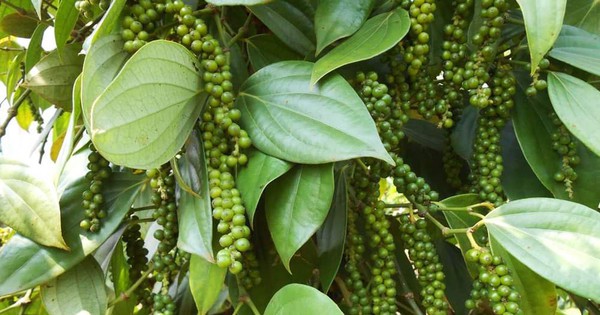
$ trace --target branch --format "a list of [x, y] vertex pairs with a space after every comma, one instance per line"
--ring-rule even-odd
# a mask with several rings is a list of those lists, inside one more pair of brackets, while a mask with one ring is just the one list
[[0, 138], [2, 138], [6, 133], [6, 129], [8, 125], [13, 118], [17, 116], [18, 110], [20, 106], [27, 98], [31, 92], [31, 90], [30, 89], [26, 89], [20, 96], [12, 106], [8, 109], [7, 113], [7, 117], [0, 127]]

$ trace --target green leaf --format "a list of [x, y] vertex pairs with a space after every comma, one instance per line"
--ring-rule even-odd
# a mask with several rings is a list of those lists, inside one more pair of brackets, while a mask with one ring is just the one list
[[[517, 104], [522, 104], [526, 106], [516, 106], [513, 115], [514, 128], [522, 151], [527, 161], [535, 174], [546, 188], [552, 192], [555, 197], [563, 199], [570, 199], [563, 183], [555, 181], [553, 176], [562, 166], [561, 158], [552, 148], [551, 134], [556, 128], [550, 120], [548, 115], [552, 109], [547, 94], [539, 93], [535, 98], [527, 98], [522, 90], [518, 89], [515, 100]], [[573, 183], [573, 200], [589, 207], [596, 208], [600, 200], [597, 193], [597, 188], [600, 184], [600, 157], [590, 151], [582, 144], [578, 143], [577, 152], [581, 159], [581, 163], [574, 168], [579, 177]]]
[[220, 268], [215, 264], [207, 261], [201, 257], [196, 255], [192, 255], [190, 263], [190, 268], [189, 285], [198, 310], [198, 314], [206, 314], [211, 308], [217, 299], [220, 291], [223, 286], [227, 270], [226, 268]]
[[516, 0], [520, 6], [523, 14], [531, 60], [531, 75], [535, 72], [539, 63], [554, 43], [558, 36], [562, 26], [566, 8], [567, 0], [556, 0], [552, 1], [540, 0]]
[[196, 133], [192, 133], [185, 148], [185, 153], [178, 161], [178, 166], [182, 179], [193, 192], [193, 194], [182, 189], [179, 200], [179, 221], [179, 233], [177, 246], [185, 251], [199, 256], [211, 262], [214, 262], [212, 243], [213, 233], [212, 210], [209, 191], [208, 173], [206, 165], [204, 149]]
[[21, 234], [40, 244], [65, 249], [69, 249], [61, 235], [60, 210], [56, 189], [48, 175], [38, 168], [19, 161], [0, 157], [0, 221], [6, 224]]
[[104, 273], [96, 261], [90, 256], [63, 274], [42, 286], [41, 294], [44, 305], [49, 314], [54, 315], [80, 314], [101, 315], [105, 314], [107, 307], [107, 296], [104, 283]]
[[22, 129], [26, 131], [30, 128], [29, 127], [33, 121], [34, 117], [33, 116], [32, 108], [29, 104], [25, 102], [18, 107], [17, 111], [17, 115], [15, 118]]
[[[119, 238], [112, 254], [110, 264], [112, 279], [115, 295], [116, 296], [120, 296], [130, 288], [131, 284], [129, 269], [129, 265], [124, 254], [123, 244]], [[133, 314], [133, 310], [136, 304], [136, 297], [134, 292], [134, 295], [123, 301], [114, 305], [113, 314], [117, 315], [120, 314]]]
[[600, 46], [600, 36], [589, 33], [584, 30], [572, 26], [564, 25], [559, 36], [554, 45], [554, 48], [549, 52], [549, 56], [596, 75], [600, 75]]
[[286, 269], [291, 273], [290, 266], [290, 260], [302, 245], [313, 235], [326, 219], [334, 193], [334, 187], [333, 164], [322, 164], [320, 165], [298, 165], [268, 186], [265, 196], [265, 205], [267, 222], [276, 248]]
[[311, 84], [315, 83], [332, 71], [342, 66], [356, 62], [369, 59], [382, 53], [388, 50], [398, 43], [407, 33], [410, 27], [410, 19], [408, 13], [401, 8], [399, 8], [391, 12], [378, 15], [366, 21], [362, 27], [353, 35], [317, 61], [314, 66], [311, 77]]
[[568, 201], [546, 198], [530, 198], [510, 202], [489, 213], [483, 220], [491, 236], [519, 261], [544, 278], [569, 291], [596, 301], [600, 301], [600, 282], [589, 280], [595, 279], [600, 272], [600, 259], [597, 254], [600, 250], [600, 213], [579, 204]]
[[12, 105], [17, 98], [13, 96], [18, 89], [19, 89], [18, 85], [22, 77], [22, 70], [20, 65], [26, 54], [26, 51], [22, 51], [14, 57], [9, 65], [7, 74], [6, 83], [6, 94], [8, 103]]
[[[22, 53], [21, 49], [25, 49], [18, 44], [15, 38], [11, 36], [8, 36], [0, 39], [0, 49], [2, 49], [2, 53], [0, 53], [0, 81], [6, 85], [7, 83], [7, 77], [11, 66], [15, 57]], [[0, 6], [0, 11], [6, 8], [6, 6]]]
[[287, 285], [278, 291], [272, 298], [266, 308], [264, 315], [296, 315], [315, 314], [342, 315], [343, 313], [336, 304], [326, 295], [314, 288], [306, 285], [298, 284], [297, 283]]
[[91, 134], [92, 140], [98, 151], [107, 159], [116, 164], [133, 168], [144, 169], [156, 168], [171, 159], [180, 149], [189, 136], [206, 100], [207, 94], [203, 92], [199, 61], [188, 49], [179, 44], [164, 40], [156, 40], [145, 45], [128, 60], [113, 81], [93, 104], [91, 116]]
[[62, 0], [59, 4], [55, 19], [54, 26], [54, 32], [56, 44], [59, 55], [62, 56], [64, 47], [70, 37], [72, 31], [78, 19], [79, 15], [79, 11], [75, 8], [75, 4], [76, 0]]
[[446, 286], [445, 292], [449, 302], [455, 314], [468, 314], [468, 311], [465, 306], [465, 301], [469, 298], [469, 294], [472, 288], [472, 279], [467, 267], [466, 266], [461, 252], [459, 248], [452, 244], [443, 240], [437, 240], [435, 243], [435, 249], [440, 258], [445, 276], [444, 282]]
[[34, 32], [38, 25], [38, 21], [33, 12], [27, 12], [24, 14], [18, 13], [14, 13], [4, 16], [0, 22], [0, 30], [10, 35], [23, 38], [30, 38]]
[[439, 128], [434, 124], [430, 122], [424, 120], [418, 119], [410, 119], [405, 125], [402, 129], [410, 140], [418, 143], [429, 148], [439, 151], [443, 151], [445, 144], [444, 145], [445, 139], [444, 131]]
[[75, 144], [75, 130], [78, 124], [81, 113], [81, 75], [75, 80], [72, 97], [73, 111], [69, 117], [69, 121], [64, 136], [62, 144], [60, 147], [60, 151], [56, 160], [56, 168], [57, 170], [56, 183], [73, 152]]
[[264, 153], [289, 161], [298, 163], [315, 164], [344, 160], [362, 156], [374, 157], [392, 164], [394, 163], [381, 142], [376, 130], [375, 125], [362, 101], [348, 83], [339, 75], [331, 76], [311, 88], [310, 83], [310, 75], [313, 63], [301, 61], [286, 61], [267, 66], [254, 74], [244, 83], [235, 104], [242, 112], [242, 125], [248, 132], [255, 146]]
[[520, 147], [511, 122], [504, 128], [501, 135], [501, 140], [502, 154], [504, 169], [501, 179], [503, 188], [509, 200], [514, 200], [532, 197], [552, 197], [551, 193], [541, 182], [528, 164]]
[[502, 257], [505, 265], [510, 269], [511, 275], [514, 280], [514, 285], [521, 297], [519, 305], [524, 314], [545, 314], [554, 315], [557, 307], [557, 294], [555, 285], [547, 280], [539, 276], [517, 260], [508, 252], [492, 237], [490, 237], [490, 243], [493, 253]]
[[207, 0], [206, 2], [214, 5], [221, 6], [245, 5], [249, 6], [254, 5], [260, 4], [264, 4], [274, 1], [272, 0]]
[[0, 276], [3, 280], [0, 284], [0, 295], [4, 295], [30, 288], [48, 281], [63, 273], [80, 262], [97, 248], [114, 232], [129, 209], [142, 187], [141, 176], [134, 176], [129, 173], [119, 173], [115, 172], [105, 185], [106, 189], [103, 193], [105, 197], [105, 203], [108, 215], [103, 221], [101, 230], [97, 233], [84, 232], [79, 226], [80, 221], [85, 217], [81, 207], [81, 196], [84, 190], [89, 189], [89, 181], [83, 178], [69, 184], [60, 199], [61, 217], [65, 241], [71, 250], [69, 252], [62, 250], [43, 246], [17, 234], [6, 244], [0, 250]]
[[568, 0], [564, 19], [564, 23], [578, 27], [590, 32], [600, 35], [600, 1], [596, 0]]
[[247, 214], [252, 225], [254, 225], [254, 217], [260, 197], [268, 184], [284, 174], [292, 168], [293, 164], [265, 154], [258, 150], [251, 150], [248, 154], [248, 164], [244, 167], [238, 170], [238, 176], [237, 183], [246, 209]]
[[82, 73], [82, 112], [85, 125], [87, 130], [91, 130], [90, 120], [93, 103], [106, 89], [116, 76], [123, 66], [129, 56], [123, 49], [124, 42], [120, 34], [116, 34], [103, 37], [93, 44], [92, 44], [84, 61]]
[[247, 8], [257, 17], [284, 43], [295, 51], [304, 56], [308, 55], [315, 50], [314, 29], [313, 21], [314, 13], [311, 8], [307, 8], [303, 0], [289, 0], [285, 1], [275, 1], [269, 4], [252, 6]]
[[348, 192], [346, 175], [344, 169], [341, 169], [337, 176], [332, 204], [324, 223], [316, 233], [317, 251], [319, 258], [319, 276], [321, 284], [323, 288], [323, 292], [327, 293], [337, 274], [343, 257], [347, 222], [348, 200]]
[[600, 125], [600, 92], [586, 82], [577, 78], [564, 73], [556, 72], [551, 72], [548, 76], [548, 93], [554, 109], [556, 113], [567, 129], [581, 141], [591, 150], [598, 155], [600, 155], [600, 135], [594, 127]]
[[75, 80], [81, 71], [84, 59], [84, 56], [78, 54], [81, 48], [80, 44], [70, 44], [65, 46], [62, 56], [59, 56], [58, 52], [54, 51], [40, 60], [26, 75], [26, 79], [23, 85], [50, 102], [67, 111], [71, 111], [71, 100], [73, 85]]
[[31, 37], [29, 44], [27, 48], [25, 59], [25, 72], [27, 73], [40, 59], [43, 51], [42, 46], [42, 42], [44, 33], [48, 25], [43, 24], [39, 24], [34, 32]]
[[92, 44], [98, 40], [106, 36], [114, 33], [121, 28], [121, 23], [120, 23], [122, 16], [127, 0], [112, 0], [109, 8], [104, 15], [95, 30], [90, 36], [91, 39], [90, 44]]
[[275, 36], [271, 34], [259, 34], [246, 39], [248, 58], [255, 71], [257, 71], [264, 67], [277, 62], [287, 60], [297, 60], [302, 59], [301, 56], [286, 46]]
[[374, 0], [353, 0], [349, 1], [337, 0], [321, 0], [318, 5], [315, 16], [315, 26], [317, 46], [316, 54], [318, 55], [324, 48], [337, 40], [351, 35], [358, 30], [367, 18], [374, 4]]
[[[442, 211], [445, 217], [449, 227], [452, 229], [458, 229], [469, 228], [476, 224], [480, 219], [471, 215], [464, 211]], [[476, 204], [480, 202], [479, 197], [475, 194], [464, 194], [450, 197], [441, 201], [441, 203], [446, 207], [451, 207], [464, 208]], [[453, 234], [464, 257], [471, 246], [470, 242], [465, 234]], [[474, 276], [479, 274], [478, 267], [476, 264], [467, 262], [467, 267], [471, 275]], [[474, 233], [475, 237], [480, 237], [486, 234], [480, 229]]]

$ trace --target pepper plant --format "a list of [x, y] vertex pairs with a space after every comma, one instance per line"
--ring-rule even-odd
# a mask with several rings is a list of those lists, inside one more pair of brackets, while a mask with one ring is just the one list
[[[0, 140], [18, 136], [6, 131], [10, 123], [40, 134], [40, 160], [50, 161], [44, 167], [14, 158], [6, 147], [0, 156], [0, 314], [503, 314], [507, 315], [600, 314], [600, 132], [600, 4], [591, 0], [0, 0], [0, 79], [6, 87], [5, 117], [0, 126]], [[57, 49], [46, 51], [42, 43], [54, 40]]]

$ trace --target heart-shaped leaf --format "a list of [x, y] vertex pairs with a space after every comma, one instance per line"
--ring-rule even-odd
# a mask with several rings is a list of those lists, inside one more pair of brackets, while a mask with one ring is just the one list
[[584, 81], [564, 73], [556, 72], [551, 72], [548, 76], [548, 93], [554, 109], [556, 113], [567, 129], [586, 145], [589, 149], [600, 156], [600, 133], [598, 133], [596, 128], [600, 123], [600, 92], [595, 88]]
[[364, 104], [349, 84], [339, 75], [330, 76], [315, 86], [310, 86], [310, 75], [313, 64], [305, 61], [284, 61], [266, 67], [253, 74], [241, 87], [240, 94], [236, 101], [236, 105], [242, 112], [242, 123], [252, 139], [255, 146], [264, 153], [292, 162], [308, 164], [317, 164], [337, 161], [366, 156], [377, 158], [392, 164], [394, 163], [379, 139], [375, 125]]
[[341, 44], [329, 52], [315, 63], [311, 78], [311, 84], [316, 83], [328, 73], [344, 65], [372, 58], [388, 50], [398, 43], [407, 33], [410, 27], [410, 19], [408, 13], [400, 7], [396, 10], [378, 15], [366, 21], [362, 27], [353, 35]]
[[144, 169], [156, 168], [171, 159], [180, 149], [188, 137], [204, 105], [207, 95], [203, 92], [199, 61], [188, 49], [179, 44], [164, 40], [156, 40], [145, 45], [128, 60], [113, 81], [93, 104], [91, 118], [91, 134], [92, 140], [98, 151], [107, 159], [116, 164], [133, 168]]
[[91, 130], [90, 120], [93, 103], [105, 90], [112, 81], [123, 66], [129, 56], [123, 49], [124, 42], [120, 34], [116, 34], [103, 37], [93, 44], [90, 48], [84, 62], [81, 78], [82, 89], [81, 93], [82, 113], [84, 119], [84, 123], [87, 129]]
[[0, 295], [4, 295], [30, 288], [48, 281], [63, 273], [80, 262], [95, 250], [111, 235], [121, 222], [142, 187], [141, 176], [135, 176], [128, 173], [114, 173], [105, 185], [106, 189], [103, 193], [105, 197], [105, 203], [108, 215], [103, 221], [101, 230], [97, 233], [85, 232], [79, 227], [79, 223], [85, 217], [81, 207], [81, 196], [84, 190], [89, 189], [89, 181], [83, 178], [70, 183], [66, 188], [60, 200], [62, 225], [66, 244], [71, 248], [69, 252], [59, 249], [45, 247], [17, 234], [6, 244], [0, 250], [0, 280]]
[[298, 250], [317, 230], [324, 222], [329, 211], [334, 191], [333, 164], [323, 164], [319, 165], [298, 165], [268, 186], [265, 200], [266, 218], [273, 241], [285, 267], [291, 274], [290, 265], [290, 260]]
[[596, 301], [600, 302], [600, 282], [589, 279], [595, 279], [600, 272], [600, 258], [597, 254], [600, 250], [600, 213], [577, 203], [562, 200], [546, 198], [529, 198], [510, 202], [489, 213], [483, 220], [490, 235], [504, 248], [519, 261], [544, 278], [569, 291]]
[[101, 315], [105, 314], [107, 307], [107, 294], [105, 288], [105, 284], [104, 273], [96, 261], [90, 255], [87, 258], [63, 274], [42, 286], [41, 294], [44, 305], [49, 314], [56, 315], [78, 314]]
[[248, 155], [248, 164], [239, 170], [237, 182], [241, 197], [244, 202], [249, 219], [252, 226], [254, 221], [254, 216], [260, 198], [267, 185], [284, 174], [293, 167], [293, 164], [265, 154], [258, 150], [252, 150]]
[[64, 249], [68, 249], [61, 233], [60, 212], [59, 203], [56, 189], [51, 178], [40, 169], [15, 160], [0, 157], [0, 221], [6, 224], [24, 236], [40, 244]]
[[57, 50], [42, 58], [27, 74], [23, 86], [28, 88], [43, 98], [67, 111], [71, 111], [71, 99], [74, 81], [79, 75], [81, 71], [84, 59], [79, 53], [81, 49], [80, 44], [66, 44], [60, 56]]
[[351, 35], [358, 30], [367, 18], [373, 6], [375, 1], [371, 0], [346, 1], [344, 0], [323, 0], [319, 2], [315, 15], [315, 26], [317, 45], [317, 49], [316, 54], [318, 55], [325, 47], [339, 39]]
[[554, 45], [554, 48], [549, 52], [549, 56], [594, 74], [600, 76], [600, 54], [597, 53], [600, 51], [600, 36], [588, 32], [573, 26], [564, 25], [559, 36]]
[[531, 60], [531, 74], [533, 74], [540, 61], [552, 46], [557, 38], [562, 27], [567, 3], [567, 0], [556, 0], [552, 1], [540, 0], [516, 0], [521, 8], [525, 25]]
[[209, 261], [214, 262], [212, 243], [213, 232], [212, 209], [209, 192], [208, 173], [206, 165], [204, 149], [196, 134], [192, 133], [187, 143], [185, 153], [178, 162], [178, 168], [183, 180], [193, 192], [193, 194], [187, 191], [182, 189], [179, 201], [178, 211], [179, 219], [179, 233], [177, 246], [182, 249], [188, 252], [199, 256]]
[[196, 255], [192, 255], [190, 263], [190, 268], [189, 285], [198, 310], [198, 314], [204, 315], [209, 311], [217, 299], [224, 283], [225, 277], [228, 269], [219, 267], [215, 264], [207, 261], [203, 258]]
[[274, 294], [266, 308], [264, 314], [267, 315], [294, 315], [317, 314], [342, 315], [343, 313], [336, 304], [326, 295], [312, 287], [305, 285], [293, 283], [285, 286]]

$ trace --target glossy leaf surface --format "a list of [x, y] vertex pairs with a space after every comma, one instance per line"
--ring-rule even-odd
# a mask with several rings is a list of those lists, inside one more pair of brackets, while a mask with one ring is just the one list
[[182, 146], [188, 137], [202, 109], [207, 95], [201, 91], [202, 82], [198, 59], [182, 45], [164, 40], [157, 40], [145, 45], [130, 58], [112, 82], [93, 104], [91, 118], [91, 132], [92, 140], [98, 151], [107, 159], [116, 164], [141, 169], [156, 168], [171, 159]]
[[293, 164], [265, 154], [258, 150], [252, 150], [248, 155], [248, 164], [244, 167], [240, 169], [238, 175], [237, 186], [241, 193], [241, 197], [244, 203], [251, 225], [253, 225], [254, 217], [260, 197], [266, 188], [268, 184], [284, 174], [292, 168]]
[[179, 232], [177, 246], [185, 251], [199, 256], [209, 261], [214, 261], [212, 245], [213, 232], [212, 211], [209, 192], [208, 174], [207, 170], [203, 145], [200, 142], [195, 133], [192, 133], [185, 148], [185, 153], [177, 163], [182, 179], [193, 193], [181, 189], [178, 208], [178, 214]]
[[490, 235], [519, 261], [541, 276], [570, 291], [597, 301], [600, 300], [600, 283], [590, 280], [600, 273], [600, 259], [596, 254], [600, 249], [600, 213], [579, 204], [562, 200], [546, 198], [530, 198], [510, 202], [492, 211], [485, 217], [484, 222]]
[[314, 10], [307, 0], [289, 0], [287, 1], [276, 1], [263, 5], [251, 6], [247, 8], [257, 17], [284, 43], [298, 53], [304, 56], [307, 55], [315, 50], [314, 26], [313, 24]]
[[289, 263], [292, 257], [317, 230], [324, 222], [329, 211], [334, 192], [333, 164], [323, 164], [319, 165], [298, 165], [267, 187], [265, 203], [267, 223], [276, 248], [286, 269], [291, 272]]
[[553, 49], [548, 53], [551, 57], [564, 62], [591, 73], [600, 76], [600, 54], [597, 53], [600, 51], [600, 35], [595, 35], [575, 27], [564, 25]]
[[11, 227], [19, 233], [40, 244], [64, 249], [68, 249], [61, 233], [60, 210], [57, 192], [50, 176], [40, 168], [16, 160], [0, 157], [0, 221]]
[[316, 41], [317, 45], [316, 52], [317, 55], [327, 46], [331, 44], [337, 40], [351, 35], [358, 30], [367, 18], [374, 4], [374, 0], [323, 0], [319, 2], [315, 15], [315, 21]]
[[388, 50], [398, 43], [407, 33], [410, 27], [410, 19], [408, 13], [404, 10], [399, 8], [391, 12], [378, 15], [366, 21], [362, 27], [352, 36], [326, 54], [315, 63], [311, 76], [311, 83], [314, 84], [322, 78], [328, 73], [344, 65], [368, 59], [378, 55]]
[[548, 76], [548, 93], [554, 109], [556, 113], [567, 129], [587, 146], [591, 150], [598, 155], [600, 155], [600, 135], [595, 127], [600, 124], [600, 91], [582, 80], [564, 73], [556, 72], [551, 72]]
[[227, 272], [227, 268], [220, 268], [215, 264], [207, 261], [203, 258], [193, 254], [190, 263], [190, 288], [198, 310], [198, 314], [206, 314], [214, 304], [217, 299], [224, 282]]
[[60, 200], [62, 225], [66, 244], [71, 248], [69, 252], [59, 249], [45, 247], [16, 234], [11, 240], [0, 249], [0, 280], [0, 296], [26, 289], [48, 281], [63, 273], [80, 262], [97, 248], [108, 238], [121, 222], [141, 188], [142, 181], [140, 177], [122, 173], [113, 173], [111, 180], [107, 182], [105, 194], [105, 202], [108, 215], [104, 220], [101, 230], [97, 233], [84, 232], [79, 226], [80, 221], [84, 218], [84, 214], [81, 210], [81, 195], [89, 186], [89, 182], [84, 179], [74, 181], [67, 186]]
[[374, 123], [364, 105], [352, 88], [342, 77], [334, 75], [315, 86], [310, 87], [310, 75], [312, 68], [312, 63], [301, 61], [285, 61], [268, 66], [255, 73], [245, 82], [236, 101], [236, 105], [242, 112], [242, 124], [252, 139], [254, 146], [268, 154], [292, 162], [310, 164], [315, 164], [338, 161], [363, 156], [375, 157], [392, 164], [392, 160], [379, 139]]
[[533, 74], [537, 66], [544, 56], [550, 49], [558, 36], [561, 29], [566, 8], [567, 0], [556, 0], [552, 1], [540, 0], [517, 0], [521, 8], [525, 25], [531, 60], [531, 74]]
[[342, 315], [343, 313], [336, 304], [328, 296], [309, 286], [298, 284], [289, 284], [278, 291], [270, 301], [264, 313], [266, 315], [294, 315], [315, 314]]
[[551, 315], [555, 313], [557, 306], [557, 294], [555, 285], [535, 273], [516, 259], [492, 238], [490, 244], [494, 254], [502, 257], [504, 263], [509, 269], [514, 280], [514, 285], [521, 297], [519, 305], [524, 314], [546, 314]]

